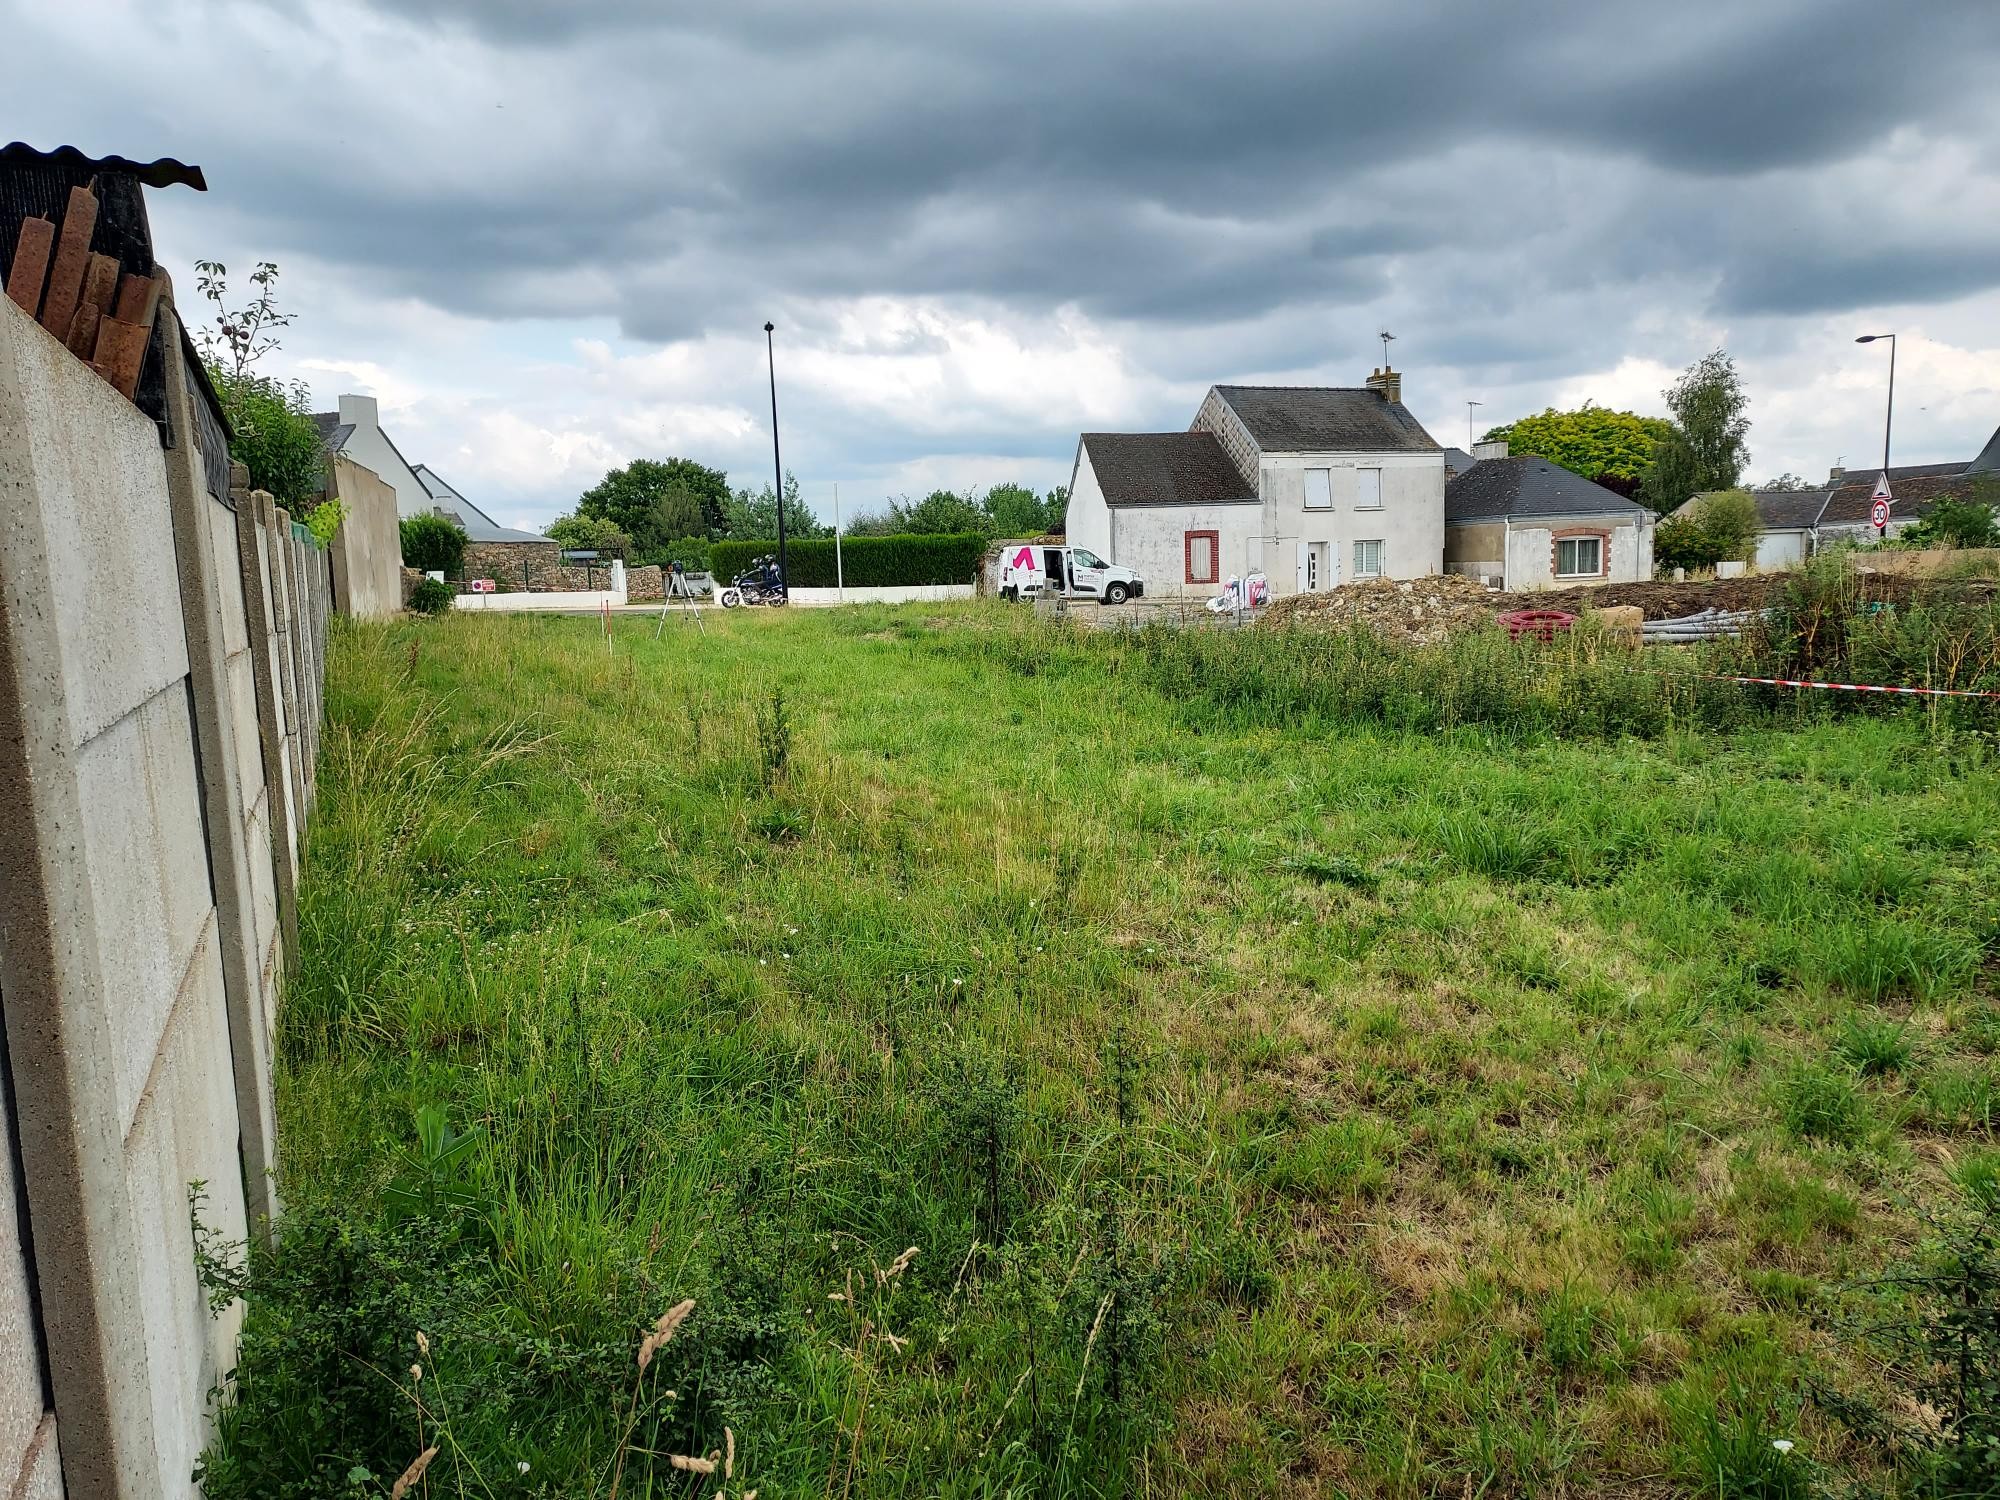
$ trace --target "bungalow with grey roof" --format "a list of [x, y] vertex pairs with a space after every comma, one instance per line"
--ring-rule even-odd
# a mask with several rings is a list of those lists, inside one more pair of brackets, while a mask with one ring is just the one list
[[1478, 444], [1479, 461], [1447, 482], [1444, 500], [1446, 570], [1474, 577], [1508, 590], [1641, 580], [1652, 577], [1654, 513], [1645, 506], [1538, 456], [1509, 457], [1504, 442]]

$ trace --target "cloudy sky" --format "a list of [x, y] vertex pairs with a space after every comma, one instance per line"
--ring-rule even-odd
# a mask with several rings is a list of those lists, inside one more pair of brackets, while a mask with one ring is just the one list
[[304, 378], [325, 406], [342, 390], [375, 393], [397, 442], [509, 523], [545, 523], [609, 467], [637, 456], [688, 455], [756, 484], [771, 471], [762, 323], [777, 323], [784, 457], [823, 516], [836, 484], [849, 513], [938, 486], [1066, 482], [1079, 429], [1181, 429], [1215, 381], [1360, 384], [1390, 329], [1407, 401], [1442, 442], [1464, 443], [1470, 399], [1481, 424], [1585, 399], [1654, 413], [1677, 371], [1717, 344], [1736, 354], [1752, 394], [1752, 477], [1879, 460], [1886, 346], [1855, 346], [1857, 332], [1898, 331], [1896, 461], [1969, 457], [2000, 421], [2000, 19], [1995, 0], [1585, 0], [1518, 4], [1133, 0], [737, 0], [694, 6], [643, 0], [66, 0], [0, 0], [0, 131], [38, 144], [200, 162], [212, 191], [154, 194], [155, 237], [187, 300], [195, 258], [280, 264], [283, 301], [299, 316], [273, 371]]

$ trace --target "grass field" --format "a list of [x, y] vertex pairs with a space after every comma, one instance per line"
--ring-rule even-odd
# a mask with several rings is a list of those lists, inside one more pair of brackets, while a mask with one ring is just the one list
[[[211, 1494], [376, 1494], [431, 1443], [430, 1495], [1094, 1496], [1105, 1495], [1792, 1495], [1905, 1482], [1892, 1456], [1804, 1399], [1816, 1380], [1891, 1412], [1911, 1403], [1881, 1360], [1840, 1328], [1863, 1279], [1918, 1248], [1924, 1221], [1995, 1182], [1999, 781], [1990, 734], [1907, 715], [1701, 726], [1701, 714], [1577, 738], [1495, 722], [1433, 732], [1198, 699], [1138, 643], [1068, 638], [998, 610], [940, 608], [706, 615], [707, 629], [622, 619], [609, 652], [594, 620], [465, 618], [338, 630], [280, 1078], [285, 1241], [249, 1268], [252, 1313], [239, 1397], [209, 1464]], [[640, 1335], [683, 1297], [694, 1313], [640, 1375]], [[734, 1446], [729, 1480], [669, 1465]]]

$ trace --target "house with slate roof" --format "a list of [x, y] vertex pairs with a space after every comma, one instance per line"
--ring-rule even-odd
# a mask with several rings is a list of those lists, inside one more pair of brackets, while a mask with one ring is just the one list
[[413, 468], [380, 425], [376, 398], [351, 394], [338, 397], [338, 411], [313, 415], [330, 454], [345, 456], [376, 474], [396, 492], [398, 515], [405, 520], [430, 510], [430, 498]]
[[1413, 578], [1438, 572], [1442, 560], [1445, 452], [1401, 402], [1399, 373], [1381, 369], [1361, 388], [1212, 386], [1187, 432], [1082, 434], [1076, 451], [1066, 522], [1067, 539], [1141, 575], [1149, 595], [1214, 594], [1229, 577], [1264, 572], [1275, 595], [1328, 589], [1363, 577]]
[[1581, 584], [1643, 580], [1652, 577], [1655, 516], [1649, 508], [1538, 456], [1507, 457], [1505, 443], [1480, 444], [1480, 460], [1448, 481], [1444, 494], [1445, 570], [1474, 577], [1511, 591]]
[[[1803, 492], [1752, 492], [1758, 508], [1759, 532], [1754, 562], [1760, 568], [1781, 567], [1801, 562], [1828, 541], [1873, 541], [1876, 535], [1871, 516], [1875, 488], [1884, 471], [1877, 466], [1851, 470], [1835, 466], [1825, 487]], [[1983, 477], [2000, 484], [2000, 428], [1972, 460], [1891, 467], [1887, 472], [1892, 497], [1891, 517], [1884, 535], [1892, 539], [1928, 514], [1939, 498], [1969, 498], [1974, 483]], [[1707, 497], [1698, 494], [1676, 510], [1675, 515], [1685, 514]]]

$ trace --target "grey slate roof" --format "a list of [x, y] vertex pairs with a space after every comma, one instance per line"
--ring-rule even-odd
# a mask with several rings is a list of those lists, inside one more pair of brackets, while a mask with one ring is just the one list
[[1478, 461], [1471, 453], [1456, 447], [1446, 447], [1444, 451], [1448, 477], [1464, 472], [1472, 467]]
[[[1912, 466], [1925, 472], [1899, 478], [1903, 471], [1891, 469], [1892, 520], [1900, 523], [1925, 517], [1936, 500], [1946, 495], [1962, 497], [1969, 492], [1970, 481], [1963, 476], [1963, 464]], [[1881, 470], [1853, 473], [1829, 494], [1818, 524], [1822, 526], [1866, 526], [1872, 512], [1873, 492]]]
[[312, 418], [330, 453], [340, 453], [354, 430], [353, 424], [342, 424], [337, 413], [315, 413]]
[[1965, 466], [1963, 472], [1968, 475], [1992, 472], [2000, 469], [2000, 428], [1997, 428], [1979, 454], [1973, 461]]
[[1234, 410], [1262, 452], [1320, 452], [1441, 451], [1439, 445], [1400, 401], [1391, 402], [1377, 391], [1364, 388], [1246, 386], [1216, 386], [1215, 391]]
[[470, 542], [548, 542], [552, 539], [534, 533], [501, 526], [451, 486], [425, 464], [417, 464], [412, 470], [434, 503], [434, 509], [456, 521]]
[[[1764, 531], [1809, 530], [1816, 527], [1833, 492], [1830, 488], [1816, 491], [1772, 492], [1753, 491], [1760, 526]], [[1698, 496], [1688, 504], [1692, 505], [1702, 498]]]
[[1206, 432], [1175, 432], [1167, 433], [1084, 433], [1080, 439], [1109, 508], [1151, 505], [1178, 505], [1256, 503], [1257, 499], [1214, 435]]
[[1522, 456], [1487, 460], [1448, 480], [1445, 490], [1445, 519], [1447, 524], [1476, 522], [1505, 518], [1517, 519], [1579, 515], [1646, 516], [1651, 513], [1642, 505], [1539, 457]]

